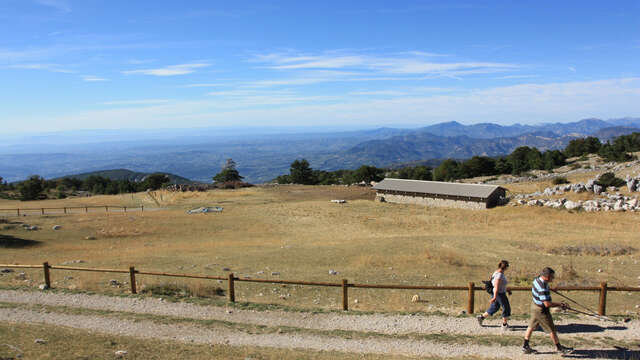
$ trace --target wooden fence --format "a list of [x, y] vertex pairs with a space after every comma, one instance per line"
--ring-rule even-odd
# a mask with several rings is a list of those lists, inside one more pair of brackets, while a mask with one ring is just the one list
[[[125, 213], [129, 210], [137, 210], [144, 211], [144, 205], [132, 207], [110, 205], [95, 205], [93, 206], [79, 206], [57, 207], [28, 208], [18, 208], [0, 209], [0, 215], [6, 214], [11, 215], [15, 214], [17, 216], [32, 214], [45, 215], [47, 210], [62, 210], [64, 214], [73, 213], [74, 208], [76, 210], [80, 209], [80, 211], [84, 210], [84, 213], [88, 213], [90, 209], [96, 209], [103, 210], [108, 213], [109, 209], [122, 211]], [[59, 215], [59, 212], [54, 213]]]
[[[341, 283], [300, 281], [269, 279], [255, 279], [235, 277], [233, 273], [229, 273], [228, 276], [215, 276], [158, 272], [136, 270], [133, 265], [126, 270], [120, 269], [89, 268], [51, 265], [46, 262], [41, 265], [0, 264], [0, 268], [21, 268], [42, 269], [46, 287], [51, 289], [51, 270], [62, 270], [129, 274], [130, 278], [131, 294], [137, 294], [136, 275], [160, 276], [171, 277], [214, 280], [226, 280], [228, 284], [228, 298], [229, 302], [235, 302], [235, 282], [245, 282], [330, 287], [337, 287], [342, 289], [342, 310], [348, 310], [348, 288], [375, 289], [417, 290], [440, 291], [464, 291], [468, 293], [467, 312], [473, 315], [475, 308], [475, 291], [479, 290], [484, 291], [484, 287], [475, 286], [474, 282], [470, 282], [465, 286], [438, 286], [406, 285], [390, 285], [368, 284], [349, 283], [347, 279], [342, 279]], [[599, 299], [598, 314], [606, 315], [607, 294], [611, 291], [640, 292], [640, 287], [608, 286], [606, 282], [602, 282], [598, 287], [581, 286], [568, 286], [554, 288], [559, 291], [587, 291], [599, 293]], [[509, 291], [531, 291], [531, 287], [508, 287]]]

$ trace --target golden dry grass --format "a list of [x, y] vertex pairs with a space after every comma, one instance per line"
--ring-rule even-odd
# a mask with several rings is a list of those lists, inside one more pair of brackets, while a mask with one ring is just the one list
[[[575, 213], [547, 208], [505, 207], [480, 211], [426, 207], [372, 202], [373, 192], [368, 189], [336, 186], [284, 186], [280, 187], [188, 193], [155, 192], [154, 197], [162, 210], [124, 213], [80, 213], [72, 215], [13, 217], [9, 219], [41, 226], [42, 230], [29, 232], [18, 227], [1, 233], [41, 242], [39, 246], [0, 249], [0, 263], [43, 263], [59, 264], [73, 260], [84, 260], [79, 266], [126, 268], [133, 264], [139, 269], [217, 275], [225, 274], [222, 268], [229, 268], [238, 276], [339, 282], [343, 277], [352, 282], [391, 284], [464, 285], [486, 279], [500, 259], [509, 259], [512, 265], [508, 273], [513, 281], [525, 284], [544, 266], [554, 266], [564, 282], [591, 285], [601, 282], [637, 286], [640, 269], [638, 253], [609, 257], [591, 255], [565, 256], [553, 250], [565, 246], [635, 247], [639, 249], [640, 217], [637, 213]], [[419, 292], [425, 302], [411, 303], [412, 291], [350, 289], [351, 308], [359, 310], [430, 310], [457, 311], [466, 307], [464, 292]], [[293, 306], [337, 308], [340, 302], [340, 289], [237, 283], [237, 298], [241, 301], [288, 304]], [[102, 291], [125, 292], [127, 288], [111, 288], [105, 284], [111, 277], [126, 281], [126, 276], [88, 273], [73, 273], [55, 270], [52, 274], [56, 286], [96, 289]], [[0, 209], [17, 205], [39, 207], [61, 202], [123, 205], [148, 204], [150, 194], [140, 194], [51, 201], [19, 204], [0, 201]], [[633, 295], [613, 293], [610, 310], [615, 312], [638, 311], [632, 306], [640, 303], [640, 292]], [[223, 206], [223, 213], [187, 215], [184, 210], [200, 206]], [[0, 282], [36, 286], [42, 276], [35, 271], [28, 282], [13, 280], [12, 276], [0, 277]], [[529, 298], [523, 293], [514, 296], [514, 310], [526, 311]], [[169, 280], [139, 276], [140, 285], [160, 284]], [[597, 302], [597, 294], [577, 295], [593, 305]], [[486, 306], [487, 297], [478, 292], [476, 302], [479, 308]], [[348, 199], [347, 204], [332, 204], [330, 199]], [[197, 287], [200, 281], [173, 281]], [[63, 226], [60, 231], [50, 230], [55, 223]], [[328, 270], [339, 271], [337, 276], [329, 275]], [[97, 240], [84, 240], [91, 235]]]

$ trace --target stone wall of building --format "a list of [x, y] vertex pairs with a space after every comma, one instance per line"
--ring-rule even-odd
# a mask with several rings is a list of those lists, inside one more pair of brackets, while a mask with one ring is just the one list
[[378, 193], [376, 196], [376, 201], [380, 201], [393, 203], [412, 204], [434, 207], [448, 207], [470, 209], [486, 209], [486, 204], [483, 202], [466, 201], [447, 199], [443, 199], [423, 197], [417, 197], [402, 195], [386, 194]]

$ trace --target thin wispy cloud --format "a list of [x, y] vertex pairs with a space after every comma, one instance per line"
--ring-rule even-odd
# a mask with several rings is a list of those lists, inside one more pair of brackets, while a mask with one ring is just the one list
[[570, 66], [569, 65], [568, 70], [575, 73], [576, 72], [576, 68], [572, 66]]
[[61, 12], [62, 12], [66, 13], [71, 12], [71, 7], [68, 1], [62, 0], [36, 0], [36, 4], [37, 3], [41, 5], [53, 8]]
[[82, 77], [82, 80], [86, 82], [99, 82], [108, 81], [108, 79], [101, 77], [90, 75], [86, 75]]
[[136, 65], [145, 64], [155, 62], [153, 61], [157, 61], [154, 59], [131, 59], [127, 62], [134, 65]]
[[184, 75], [193, 73], [197, 71], [197, 69], [203, 68], [211, 66], [211, 64], [205, 63], [188, 63], [186, 64], [172, 65], [160, 68], [146, 69], [132, 70], [122, 71], [122, 73], [128, 75], [135, 74], [139, 74], [157, 76], [169, 76]]
[[99, 103], [102, 105], [142, 105], [163, 104], [167, 103], [171, 100], [163, 99], [142, 99], [138, 100], [125, 100], [111, 101]]
[[354, 91], [349, 93], [349, 95], [362, 96], [403, 96], [407, 94], [406, 92], [387, 90], [381, 90], [379, 91]]
[[537, 78], [540, 76], [538, 75], [508, 75], [506, 76], [497, 77], [494, 79], [522, 79]]
[[209, 87], [215, 87], [224, 86], [224, 84], [220, 83], [196, 83], [192, 84], [187, 84], [182, 86], [182, 87], [189, 88]]
[[287, 53], [283, 54], [274, 53], [256, 56], [252, 61], [263, 63], [266, 68], [277, 70], [355, 70], [381, 74], [457, 76], [512, 71], [519, 69], [523, 65], [499, 62], [478, 62], [474, 61], [460, 62], [451, 61], [447, 62], [442, 61], [436, 62], [429, 60], [435, 54], [413, 51], [401, 54], [377, 55], [344, 54], [336, 53], [328, 53], [313, 55]]
[[10, 68], [16, 69], [35, 70], [41, 70], [58, 73], [75, 73], [75, 71], [65, 68], [61, 65], [57, 64], [30, 63], [29, 63], [25, 64], [16, 64], [7, 66]]

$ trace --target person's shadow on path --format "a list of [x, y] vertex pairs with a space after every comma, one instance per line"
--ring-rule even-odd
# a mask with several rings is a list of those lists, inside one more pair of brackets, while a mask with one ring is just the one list
[[613, 359], [632, 360], [636, 360], [640, 359], [640, 351], [623, 348], [619, 347], [615, 349], [579, 349], [575, 350], [570, 354], [562, 356], [566, 358], [583, 359]]
[[556, 329], [559, 334], [585, 333], [592, 333], [603, 332], [606, 330], [616, 330], [620, 331], [623, 330], [627, 330], [628, 328], [624, 326], [603, 326], [591, 324], [587, 324], [569, 323], [571, 324], [556, 325]]

